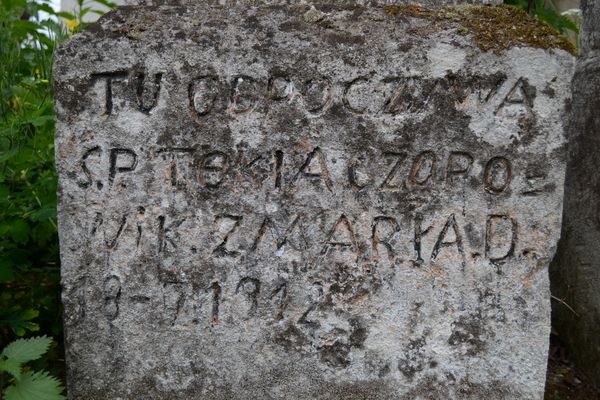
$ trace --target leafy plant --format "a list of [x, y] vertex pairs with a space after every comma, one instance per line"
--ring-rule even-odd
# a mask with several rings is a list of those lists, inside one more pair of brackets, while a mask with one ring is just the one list
[[[66, 398], [61, 393], [65, 390], [61, 385], [59, 380], [49, 374], [45, 371], [34, 371], [24, 366], [25, 363], [39, 359], [49, 348], [51, 343], [51, 339], [45, 336], [26, 339], [19, 339], [6, 346], [0, 355], [0, 383], [2, 381], [5, 373], [12, 375], [5, 390], [5, 400], [61, 400]], [[2, 385], [0, 384], [0, 395], [2, 394]]]
[[[89, 19], [90, 14], [95, 14], [100, 16], [104, 14], [105, 10], [94, 8], [102, 5], [106, 9], [111, 9], [115, 7], [116, 3], [106, 0], [76, 0], [76, 7], [70, 12], [65, 11], [55, 12], [49, 7], [44, 6], [44, 10], [50, 14], [55, 15], [64, 19], [64, 23], [70, 32], [77, 32], [89, 25], [89, 22], [85, 22]], [[92, 17], [94, 20], [96, 17]]]
[[523, 9], [540, 20], [545, 22], [563, 34], [567, 34], [568, 30], [578, 34], [578, 27], [576, 23], [566, 15], [561, 14], [553, 0], [504, 0], [504, 3], [516, 6]]
[[60, 336], [59, 270], [58, 241], [56, 230], [56, 176], [53, 164], [53, 117], [51, 81], [51, 61], [55, 44], [68, 35], [57, 19], [39, 17], [42, 11], [49, 7], [47, 3], [22, 0], [3, 0], [0, 4], [0, 84], [0, 347], [16, 337], [40, 330], [51, 335]]
[[[36, 332], [57, 338], [60, 345], [62, 335], [59, 256], [56, 215], [56, 175], [54, 167], [54, 132], [51, 70], [53, 53], [56, 45], [87, 24], [81, 21], [89, 13], [96, 12], [94, 3], [110, 6], [114, 5], [105, 0], [87, 2], [80, 0], [74, 14], [54, 11], [50, 5], [50, 0], [1, 0], [0, 5], [0, 348], [6, 346], [1, 367], [12, 374], [14, 382], [21, 381], [21, 387], [29, 387], [37, 382], [48, 382], [49, 375], [42, 372], [32, 372], [27, 369], [20, 375], [9, 369], [15, 359], [6, 357], [6, 351], [11, 352], [10, 341], [20, 348], [26, 344], [16, 339]], [[29, 360], [36, 370], [46, 369], [56, 376], [62, 376], [64, 368], [63, 349], [59, 346], [45, 347], [40, 356]], [[20, 400], [26, 393], [13, 388], [5, 392]], [[37, 398], [50, 399], [55, 397], [43, 396]], [[4, 387], [0, 381], [0, 392]]]

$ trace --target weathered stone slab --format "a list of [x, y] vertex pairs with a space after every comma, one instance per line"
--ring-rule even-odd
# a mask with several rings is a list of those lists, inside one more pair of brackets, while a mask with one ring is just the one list
[[567, 128], [569, 140], [565, 190], [564, 213], [561, 238], [556, 256], [550, 268], [552, 291], [557, 300], [553, 305], [553, 324], [560, 333], [560, 339], [567, 347], [570, 355], [581, 373], [600, 390], [600, 194], [599, 174], [595, 173], [600, 165], [600, 99], [598, 95], [600, 91], [600, 2], [592, 0], [581, 2], [580, 48], [572, 84], [573, 101]]
[[[512, 10], [502, 7], [467, 7], [434, 12], [416, 7], [304, 6], [225, 7], [200, 5], [185, 7], [134, 7], [118, 9], [59, 49], [55, 65], [60, 234], [62, 254], [69, 393], [72, 399], [542, 399], [549, 329], [548, 259], [553, 255], [560, 228], [565, 142], [562, 123], [573, 59], [565, 50], [531, 48], [517, 28], [497, 26], [494, 15], [511, 18]], [[554, 43], [554, 39], [534, 30], [536, 43]], [[473, 24], [479, 14], [489, 26]], [[517, 29], [515, 36], [505, 35], [503, 29]]]

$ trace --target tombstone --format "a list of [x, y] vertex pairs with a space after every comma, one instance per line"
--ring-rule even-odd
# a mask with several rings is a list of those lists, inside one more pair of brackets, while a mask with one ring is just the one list
[[[69, 396], [73, 399], [542, 399], [550, 322], [550, 298], [547, 268], [559, 235], [565, 160], [563, 117], [574, 58], [548, 30], [508, 7], [471, 6], [437, 9], [408, 6], [349, 5], [265, 5], [260, 7], [203, 5], [119, 8], [58, 49], [55, 65], [57, 167], [59, 175], [59, 212]], [[524, 29], [537, 35], [529, 41]]]

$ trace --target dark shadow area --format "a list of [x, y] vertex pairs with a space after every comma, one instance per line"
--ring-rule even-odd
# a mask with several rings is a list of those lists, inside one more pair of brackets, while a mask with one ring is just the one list
[[553, 328], [550, 340], [550, 345], [545, 396], [545, 400], [600, 400], [600, 394], [585, 376], [578, 371], [576, 366], [571, 360], [567, 351], [560, 338], [560, 334]]

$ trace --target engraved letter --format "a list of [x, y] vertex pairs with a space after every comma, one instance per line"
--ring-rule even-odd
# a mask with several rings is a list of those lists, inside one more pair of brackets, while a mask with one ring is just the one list
[[171, 236], [173, 230], [181, 225], [186, 219], [177, 220], [167, 227], [165, 225], [165, 216], [159, 216], [158, 248], [158, 252], [160, 253], [167, 249], [167, 245], [170, 243], [173, 248], [178, 248]]
[[355, 190], [360, 190], [364, 188], [371, 183], [371, 178], [366, 174], [357, 170], [359, 164], [363, 163], [365, 157], [361, 157], [350, 160], [348, 164], [348, 179], [352, 189]]
[[239, 252], [227, 249], [228, 240], [229, 240], [240, 224], [243, 218], [242, 216], [228, 215], [222, 215], [216, 217], [215, 222], [220, 227], [225, 226], [225, 227], [229, 226], [228, 230], [225, 234], [220, 244], [213, 250], [213, 254], [218, 257], [227, 257], [225, 256], [234, 257], [240, 254]]
[[212, 302], [211, 319], [211, 325], [213, 326], [217, 324], [219, 319], [219, 309], [222, 289], [218, 281], [213, 281], [211, 287], [213, 294]]
[[[496, 110], [496, 115], [500, 115], [504, 109], [512, 105], [516, 105], [519, 107], [524, 108], [525, 113], [528, 117], [532, 117], [532, 110], [533, 104], [532, 100], [529, 95], [527, 89], [531, 88], [523, 78], [519, 78], [510, 90], [502, 102]], [[511, 114], [514, 114], [515, 109]], [[519, 110], [523, 112], [523, 109]]]
[[397, 174], [400, 168], [401, 164], [404, 160], [407, 154], [403, 153], [393, 153], [389, 152], [384, 154], [384, 158], [395, 158], [396, 160], [392, 167], [386, 176], [386, 177], [380, 186], [384, 189], [395, 190], [401, 189], [401, 185], [394, 183]]
[[317, 113], [323, 111], [331, 102], [331, 97], [332, 83], [326, 78], [317, 78], [309, 80], [304, 83], [304, 87], [302, 91], [305, 106], [308, 111], [312, 113]]
[[343, 97], [343, 102], [346, 108], [351, 111], [357, 114], [363, 114], [367, 109], [367, 105], [361, 100], [365, 97], [364, 94], [364, 89], [361, 90], [361, 86], [363, 86], [369, 82], [367, 78], [363, 77], [358, 77], [346, 85]]
[[232, 86], [230, 100], [230, 106], [232, 111], [236, 113], [241, 113], [251, 111], [259, 100], [258, 96], [259, 92], [258, 83], [255, 79], [249, 76], [242, 75], [234, 78], [232, 82]]
[[161, 87], [162, 73], [158, 73], [151, 79], [142, 72], [138, 72], [134, 77], [134, 83], [136, 91], [138, 110], [148, 115], [156, 105]]
[[[87, 160], [91, 155], [96, 154], [100, 156], [102, 152], [101, 147], [97, 146], [86, 151], [82, 157], [81, 162], [81, 167], [86, 177], [86, 181], [78, 181], [77, 184], [82, 188], [87, 188], [91, 186], [94, 180], [90, 171], [87, 165]], [[101, 190], [103, 186], [102, 182], [98, 180], [96, 183], [98, 190]]]
[[492, 263], [497, 263], [505, 260], [514, 255], [517, 239], [517, 221], [506, 215], [490, 215], [487, 220], [486, 225], [485, 254]]
[[[280, 250], [291, 238], [292, 232], [299, 226], [300, 214], [293, 219], [291, 224], [286, 229], [284, 234], [280, 237], [274, 224], [270, 217], [266, 216], [263, 221], [259, 229], [259, 231], [255, 239], [251, 248], [252, 251], [256, 251], [259, 247], [268, 232], [273, 240], [272, 242], [277, 250]], [[292, 248], [299, 250], [297, 247], [290, 243]]]
[[174, 326], [183, 308], [186, 298], [185, 289], [181, 283], [176, 283], [166, 282], [163, 287], [164, 316], [168, 323], [172, 326]]
[[383, 107], [382, 112], [386, 114], [396, 115], [404, 112], [408, 112], [412, 113], [420, 111], [427, 103], [430, 94], [424, 93], [423, 86], [423, 82], [415, 78], [393, 77], [388, 77], [382, 81], [384, 88], [386, 100]]
[[235, 293], [237, 294], [241, 291], [248, 299], [251, 303], [250, 309], [248, 311], [248, 315], [249, 317], [255, 314], [258, 306], [258, 298], [260, 291], [260, 281], [257, 279], [249, 277], [243, 277], [238, 283], [236, 287]]
[[[379, 258], [379, 252], [378, 247], [381, 243], [386, 249], [389, 257], [392, 261], [396, 255], [390, 242], [395, 234], [401, 229], [395, 218], [384, 216], [377, 216], [374, 220], [372, 228], [372, 236], [371, 238], [374, 257]], [[381, 238], [381, 231], [384, 229], [382, 225], [388, 225], [387, 234], [385, 238]]]
[[419, 185], [421, 186], [427, 183], [430, 178], [434, 177], [437, 162], [437, 158], [434, 152], [430, 151], [424, 151], [417, 156], [414, 160], [410, 171], [409, 178], [409, 182], [414, 185]]
[[319, 147], [317, 147], [310, 153], [309, 153], [305, 161], [293, 179], [294, 183], [301, 175], [310, 178], [317, 178], [321, 179], [329, 190], [331, 190], [332, 184], [327, 167], [327, 164], [325, 156]]
[[283, 151], [279, 150], [278, 149], [275, 153], [275, 187], [279, 189], [281, 188], [282, 184], [282, 171], [283, 165], [284, 155]]
[[202, 159], [199, 175], [199, 181], [202, 186], [210, 188], [217, 188], [222, 182], [228, 169], [228, 155], [220, 151], [216, 151], [204, 155]]
[[293, 91], [293, 84], [289, 78], [284, 76], [274, 76], [269, 79], [268, 86], [268, 95], [269, 99], [278, 101], [288, 99], [291, 95]]
[[117, 232], [113, 238], [111, 240], [105, 239], [105, 244], [108, 250], [109, 249], [113, 249], [117, 246], [118, 240], [123, 232], [127, 224], [127, 215], [123, 215], [121, 219], [118, 227]]
[[486, 164], [484, 172], [484, 182], [485, 190], [490, 193], [501, 193], [507, 188], [511, 181], [512, 177], [512, 167], [510, 161], [503, 157], [494, 157]]
[[424, 231], [422, 228], [423, 217], [422, 214], [415, 214], [414, 237], [414, 248], [417, 256], [414, 262], [415, 266], [420, 266], [424, 261], [421, 254], [422, 249], [421, 246], [421, 239], [430, 232], [432, 226], [427, 227]]
[[177, 160], [179, 159], [178, 155], [191, 155], [195, 149], [189, 148], [165, 148], [158, 150], [158, 154], [168, 154], [172, 155], [172, 162], [170, 166], [169, 174], [171, 186], [176, 189], [178, 182], [178, 177], [179, 173]]
[[351, 225], [346, 216], [342, 214], [338, 219], [328, 234], [322, 254], [325, 254], [329, 248], [334, 247], [345, 249], [348, 248], [356, 250], [357, 249], [355, 236]]
[[277, 312], [276, 318], [278, 321], [283, 319], [285, 315], [283, 315], [288, 303], [287, 282], [283, 281], [285, 282], [281, 283], [271, 292], [270, 299], [274, 300], [278, 303]]
[[109, 182], [109, 186], [111, 186], [117, 173], [129, 172], [135, 170], [138, 160], [136, 153], [132, 150], [124, 148], [114, 148], [110, 150], [110, 161]]
[[[439, 235], [437, 240], [435, 244], [431, 255], [431, 259], [434, 260], [438, 255], [440, 250], [445, 247], [449, 247], [455, 245], [459, 254], [464, 258], [464, 254], [462, 241], [462, 237], [459, 230], [454, 214], [452, 214], [447, 220]], [[447, 238], [450, 227], [452, 229], [452, 233], [449, 240]]]
[[466, 177], [472, 166], [474, 159], [469, 153], [465, 152], [455, 151], [457, 152], [451, 152], [448, 159], [446, 174], [446, 179], [447, 183], [452, 183], [455, 176], [461, 176]]
[[117, 71], [115, 72], [110, 72], [95, 74], [91, 75], [93, 79], [105, 79], [105, 102], [103, 115], [111, 115], [113, 110], [113, 81], [124, 80], [127, 78], [127, 71]]
[[119, 302], [121, 294], [121, 284], [120, 280], [117, 276], [111, 275], [105, 280], [104, 285], [104, 309], [106, 317], [111, 321], [117, 318], [119, 313]]
[[383, 114], [390, 114], [395, 115], [401, 112], [406, 111], [407, 107], [405, 100], [402, 96], [405, 88], [405, 84], [403, 84], [403, 79], [396, 77], [384, 78], [383, 82], [384, 86], [389, 87], [391, 86], [391, 89], [386, 90], [386, 99], [382, 109]]
[[212, 110], [218, 93], [218, 82], [216, 77], [208, 76], [204, 76], [196, 79], [191, 82], [189, 88], [189, 100], [191, 109], [199, 116], [207, 115]]

